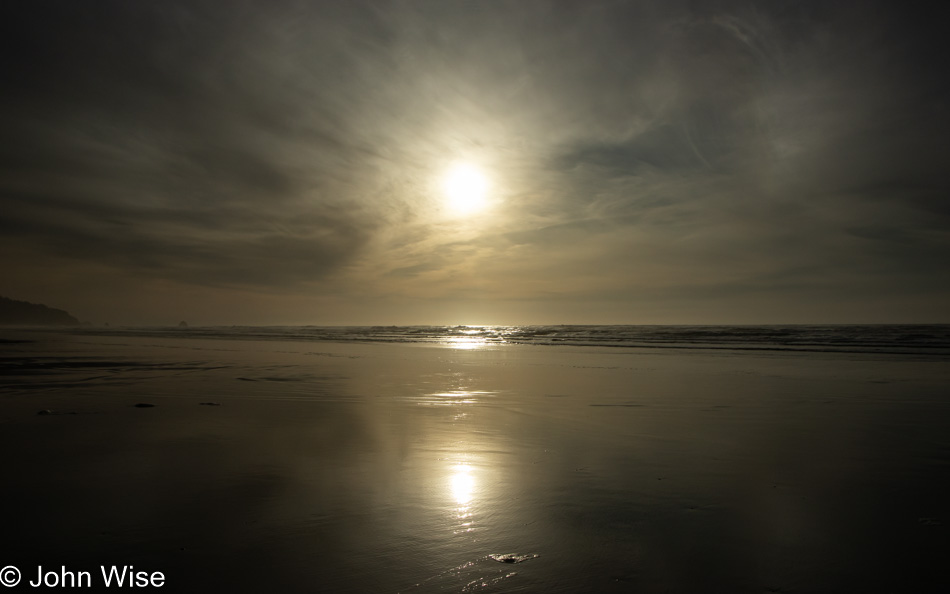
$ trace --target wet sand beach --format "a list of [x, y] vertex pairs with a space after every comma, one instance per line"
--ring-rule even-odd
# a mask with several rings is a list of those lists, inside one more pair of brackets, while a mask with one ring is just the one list
[[69, 334], [4, 330], [0, 368], [0, 449], [3, 453], [4, 528], [0, 565], [15, 565], [31, 580], [38, 566], [98, 572], [99, 565], [124, 565], [165, 574], [164, 592], [940, 592], [950, 587], [945, 567], [950, 523], [950, 362], [942, 356], [859, 353], [763, 352], [513, 345], [378, 344]]

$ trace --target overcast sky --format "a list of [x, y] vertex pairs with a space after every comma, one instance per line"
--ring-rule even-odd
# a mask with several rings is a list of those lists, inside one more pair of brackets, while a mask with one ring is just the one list
[[[4, 2], [0, 16], [0, 230], [0, 294], [64, 308], [83, 320], [128, 324], [229, 324], [950, 322], [950, 214], [947, 141], [950, 119], [943, 18], [891, 2], [466, 1], [23, 1]], [[457, 161], [476, 165], [489, 180], [488, 208], [465, 217], [446, 207], [440, 179]]]

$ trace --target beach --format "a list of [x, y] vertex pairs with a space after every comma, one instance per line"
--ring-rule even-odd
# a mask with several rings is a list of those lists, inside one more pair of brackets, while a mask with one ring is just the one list
[[91, 589], [102, 588], [100, 566], [127, 566], [164, 575], [163, 590], [177, 592], [939, 592], [950, 587], [945, 568], [950, 520], [950, 359], [942, 354], [693, 349], [470, 343], [371, 343], [222, 337], [4, 330], [1, 337], [0, 422], [5, 519], [0, 564], [17, 566], [27, 584], [39, 567], [91, 572]]

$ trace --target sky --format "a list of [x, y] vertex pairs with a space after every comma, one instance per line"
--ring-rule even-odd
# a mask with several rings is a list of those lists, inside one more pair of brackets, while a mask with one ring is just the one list
[[[80, 319], [98, 324], [480, 324], [681, 324], [950, 322], [950, 202], [947, 140], [950, 122], [942, 16], [891, 2], [820, 2], [451, 0], [347, 2], [272, 0], [130, 2], [22, 0], [3, 4], [0, 22], [0, 255], [0, 295], [66, 309]], [[480, 172], [485, 208], [465, 214], [451, 207], [444, 188], [447, 172], [460, 165]]]

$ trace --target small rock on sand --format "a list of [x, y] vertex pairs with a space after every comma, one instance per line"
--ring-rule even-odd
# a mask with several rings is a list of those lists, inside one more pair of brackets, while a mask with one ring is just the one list
[[138, 403], [134, 405], [134, 407], [139, 408], [148, 408], [155, 407], [156, 405], [149, 403]]

